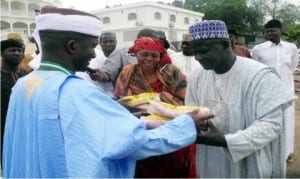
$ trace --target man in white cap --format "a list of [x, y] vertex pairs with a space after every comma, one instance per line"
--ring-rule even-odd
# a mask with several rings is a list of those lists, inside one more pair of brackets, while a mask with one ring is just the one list
[[102, 24], [99, 18], [90, 14], [78, 10], [48, 7], [41, 9], [41, 13], [36, 20], [36, 39], [40, 47], [42, 56], [39, 69], [20, 79], [13, 88], [8, 111], [4, 141], [3, 162], [3, 177], [8, 178], [49, 178], [56, 177], [63, 178], [67, 177], [116, 178], [130, 178], [134, 176], [134, 172], [136, 160], [155, 155], [159, 155], [173, 151], [195, 142], [197, 131], [204, 125], [204, 121], [213, 116], [209, 115], [200, 117], [197, 111], [191, 112], [187, 115], [181, 115], [170, 122], [155, 129], [147, 130], [146, 125], [135, 117], [128, 111], [92, 84], [74, 75], [75, 71], [84, 71], [90, 60], [95, 57], [94, 49], [98, 42], [99, 30]]
[[199, 62], [196, 61], [191, 47], [189, 36], [187, 33], [184, 33], [183, 36], [181, 46], [182, 51], [181, 52], [177, 52], [171, 55], [172, 63], [176, 66], [186, 75], [187, 79], [188, 79], [193, 70], [199, 68], [200, 66]]
[[192, 47], [196, 60], [201, 64], [202, 68], [194, 71], [188, 83], [185, 103], [189, 105], [202, 105], [210, 107], [211, 112], [215, 115], [215, 119], [208, 123], [209, 128], [207, 132], [198, 134], [196, 161], [197, 173], [198, 177], [211, 178], [284, 178], [286, 173], [284, 128], [285, 122], [283, 119], [284, 110], [295, 100], [295, 96], [291, 92], [287, 90], [274, 69], [257, 62], [235, 55], [230, 45], [229, 37], [225, 23], [219, 20], [210, 20], [194, 24], [189, 29]]

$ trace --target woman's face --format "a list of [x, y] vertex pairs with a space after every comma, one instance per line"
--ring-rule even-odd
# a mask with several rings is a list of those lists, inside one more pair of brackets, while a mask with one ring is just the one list
[[138, 64], [142, 69], [144, 71], [152, 70], [155, 69], [158, 64], [159, 64], [161, 55], [160, 54], [158, 51], [146, 50], [141, 50], [136, 53], [136, 56], [138, 60]]

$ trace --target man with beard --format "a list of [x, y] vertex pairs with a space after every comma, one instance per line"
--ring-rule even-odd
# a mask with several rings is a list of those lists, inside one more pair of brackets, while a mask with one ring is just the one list
[[91, 82], [100, 87], [110, 96], [112, 96], [113, 88], [112, 82], [110, 81], [104, 81], [98, 80], [101, 78], [99, 72], [102, 67], [107, 59], [111, 56], [114, 56], [117, 52], [116, 48], [117, 42], [116, 36], [114, 33], [110, 32], [104, 32], [100, 34], [99, 42], [99, 46], [100, 44], [102, 50], [100, 51], [96, 46], [95, 50], [96, 54], [96, 58], [93, 58], [89, 63], [89, 65], [87, 69], [87, 73], [83, 72], [76, 72], [76, 75]]
[[[4, 128], [6, 119], [6, 115], [8, 107], [9, 100], [12, 88], [18, 79], [26, 74], [26, 71], [23, 70], [19, 68], [19, 64], [20, 64], [24, 54], [24, 45], [21, 41], [13, 39], [7, 39], [9, 40], [5, 40], [1, 41], [1, 56], [2, 60], [1, 71], [1, 155], [2, 153], [2, 148], [3, 140]], [[2, 159], [2, 154], [1, 157]]]
[[176, 66], [185, 74], [187, 79], [188, 79], [192, 71], [197, 68], [201, 66], [200, 65], [195, 59], [190, 43], [189, 35], [187, 34], [183, 34], [183, 39], [181, 45], [181, 47], [182, 51], [180, 52], [175, 53], [171, 56], [172, 62], [175, 66]]
[[90, 60], [95, 57], [94, 49], [98, 43], [98, 37], [102, 27], [102, 22], [98, 17], [91, 14], [73, 9], [69, 9], [49, 7], [43, 7], [40, 14], [36, 18], [36, 28], [34, 32], [34, 36], [41, 51], [41, 62], [38, 69], [18, 80], [14, 87], [10, 100], [5, 129], [3, 156], [3, 178], [77, 178], [81, 177], [88, 178], [133, 178], [136, 160], [172, 152], [195, 142], [197, 133], [204, 127], [207, 120], [213, 116], [208, 114], [203, 116], [196, 111], [181, 115], [169, 122], [152, 130], [148, 130], [148, 125], [138, 119], [94, 85], [74, 75], [76, 71], [85, 71]]
[[219, 20], [209, 20], [196, 23], [189, 28], [192, 49], [196, 60], [201, 64], [202, 68], [197, 69], [191, 74], [187, 89], [185, 101], [185, 105], [199, 105], [208, 106], [215, 117], [212, 121], [208, 123], [209, 128], [206, 132], [202, 132], [198, 135], [196, 159], [197, 173], [199, 178], [284, 178], [286, 173], [284, 124], [286, 122], [283, 117], [284, 110], [288, 108], [294, 102], [295, 97], [292, 92], [287, 89], [280, 79], [275, 69], [252, 60], [247, 60], [247, 58], [235, 55], [231, 47], [228, 32], [225, 23]]
[[[272, 19], [265, 24], [265, 35], [267, 41], [258, 45], [254, 47], [252, 56], [256, 60], [268, 66], [275, 68], [279, 74], [283, 82], [289, 90], [290, 92], [294, 93], [294, 79], [293, 72], [297, 69], [298, 61], [298, 54], [296, 45], [285, 41], [281, 40], [282, 29], [282, 25], [280, 21], [275, 19]], [[294, 151], [295, 126], [295, 103], [284, 112], [285, 125], [286, 143], [286, 154], [287, 162], [289, 163], [293, 162], [292, 154]]]

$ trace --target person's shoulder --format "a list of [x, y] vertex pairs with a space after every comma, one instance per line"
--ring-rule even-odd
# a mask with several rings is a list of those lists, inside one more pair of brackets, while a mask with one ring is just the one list
[[74, 75], [71, 75], [67, 77], [63, 84], [63, 88], [69, 93], [71, 93], [75, 91], [84, 91], [86, 92], [96, 90], [96, 86], [93, 84], [79, 77]]
[[251, 58], [244, 57], [238, 56], [236, 56], [237, 60], [237, 64], [238, 63], [242, 65], [244, 70], [248, 69], [255, 70], [260, 70], [264, 68], [265, 68], [269, 67], [264, 64], [259, 62], [258, 62], [255, 60]]
[[122, 49], [115, 49], [107, 58], [107, 59], [114, 58], [114, 57], [123, 55], [128, 54], [126, 49], [124, 48], [120, 48]]
[[178, 57], [183, 56], [183, 54], [181, 50], [180, 52], [176, 52], [169, 56], [172, 58], [173, 57]]
[[254, 46], [253, 49], [254, 50], [265, 48], [269, 46], [270, 46], [270, 42], [269, 41], [265, 41], [265, 42], [260, 43]]
[[107, 59], [111, 59], [115, 60], [118, 59], [122, 59], [126, 61], [126, 60], [135, 59], [135, 57], [128, 53], [128, 49], [126, 48], [120, 48], [122, 49], [117, 49], [112, 52], [108, 57]]
[[243, 57], [237, 56], [237, 59], [235, 65], [235, 69], [241, 79], [245, 79], [244, 80], [245, 83], [252, 82], [250, 81], [259, 75], [268, 75], [276, 73], [276, 71], [274, 68], [258, 62], [254, 60]]
[[297, 49], [297, 46], [293, 43], [285, 41], [281, 41], [282, 45], [292, 48]]
[[119, 48], [121, 49], [116, 49], [114, 52], [114, 53], [119, 54], [128, 54], [128, 48]]
[[72, 104], [76, 106], [77, 104], [81, 104], [85, 101], [90, 101], [95, 100], [95, 98], [99, 99], [100, 101], [103, 100], [109, 99], [109, 97], [103, 89], [98, 87], [92, 83], [86, 80], [80, 78], [74, 75], [70, 75], [72, 76], [68, 76], [64, 82], [60, 87], [60, 96], [63, 101], [68, 101], [72, 100]]
[[136, 64], [129, 64], [125, 65], [122, 69], [121, 72], [125, 72], [132, 69], [136, 67]]
[[244, 51], [248, 51], [250, 50], [246, 47], [241, 45], [236, 45], [237, 48], [239, 48]]

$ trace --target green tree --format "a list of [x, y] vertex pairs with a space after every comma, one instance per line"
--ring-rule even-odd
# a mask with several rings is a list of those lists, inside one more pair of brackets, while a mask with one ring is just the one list
[[299, 49], [300, 45], [300, 24], [289, 24], [291, 25], [286, 25], [288, 26], [284, 29], [284, 33], [282, 34], [284, 39], [288, 41], [292, 42], [296, 44]]
[[299, 40], [300, 36], [299, 32], [300, 16], [300, 6], [296, 6], [290, 3], [285, 3], [280, 0], [185, 0], [184, 8], [199, 12], [204, 13], [204, 20], [215, 19], [223, 20], [229, 28], [234, 28], [240, 33], [261, 34], [263, 30], [263, 26], [266, 21], [275, 18], [281, 20], [283, 27], [285, 30], [284, 37], [289, 41], [293, 41], [299, 45]]
[[241, 32], [246, 33], [244, 32], [252, 33], [259, 29], [261, 24], [263, 23], [263, 16], [256, 8], [248, 6], [246, 0], [186, 0], [184, 7], [188, 9], [204, 13], [205, 14], [204, 19], [208, 20], [215, 19], [223, 20], [229, 28], [234, 28]]

